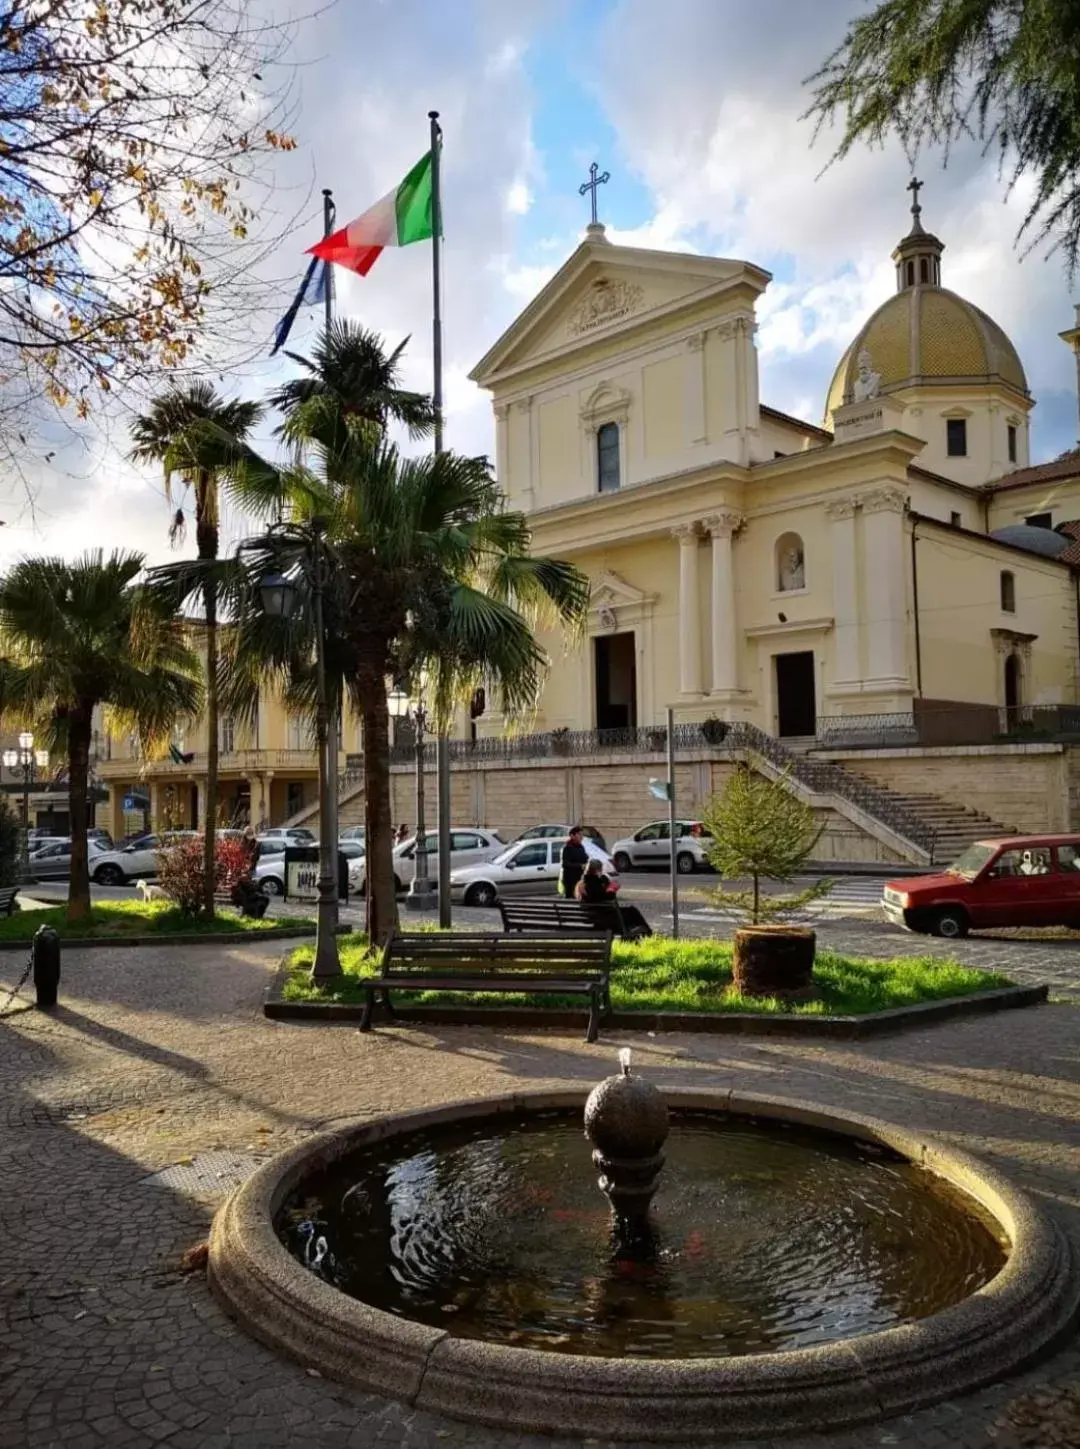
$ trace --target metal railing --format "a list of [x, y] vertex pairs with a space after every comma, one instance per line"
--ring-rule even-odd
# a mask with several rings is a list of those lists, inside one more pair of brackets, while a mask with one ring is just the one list
[[816, 732], [818, 748], [863, 749], [915, 746], [921, 747], [1080, 741], [1080, 705], [1027, 705], [1012, 707], [973, 704], [950, 707], [924, 707], [903, 713], [819, 717]]

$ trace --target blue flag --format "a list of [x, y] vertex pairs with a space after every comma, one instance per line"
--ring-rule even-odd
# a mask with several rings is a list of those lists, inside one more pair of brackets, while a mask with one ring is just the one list
[[285, 344], [301, 307], [324, 304], [327, 294], [327, 289], [330, 284], [329, 277], [330, 266], [317, 258], [313, 258], [306, 272], [296, 296], [289, 309], [279, 322], [275, 331], [274, 343], [269, 356], [274, 356]]

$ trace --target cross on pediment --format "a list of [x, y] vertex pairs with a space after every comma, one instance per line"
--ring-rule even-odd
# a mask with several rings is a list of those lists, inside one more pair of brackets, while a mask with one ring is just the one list
[[598, 165], [594, 161], [589, 168], [590, 179], [579, 187], [579, 194], [583, 196], [591, 192], [591, 222], [594, 226], [598, 224], [597, 193], [599, 185], [607, 183], [610, 179], [610, 173], [606, 170], [600, 175]]

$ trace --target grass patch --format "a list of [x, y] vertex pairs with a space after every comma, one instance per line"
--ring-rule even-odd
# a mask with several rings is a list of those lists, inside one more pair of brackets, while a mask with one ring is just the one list
[[[709, 939], [681, 941], [655, 936], [639, 943], [614, 943], [611, 1003], [617, 1011], [724, 1012], [789, 1013], [804, 1015], [858, 1015], [1012, 986], [1007, 977], [927, 956], [906, 956], [888, 960], [853, 960], [828, 951], [819, 951], [814, 969], [820, 995], [815, 1001], [793, 1005], [776, 998], [745, 997], [730, 989], [732, 944]], [[314, 947], [303, 945], [291, 952], [283, 996], [284, 1001], [362, 1003], [364, 977], [376, 973], [378, 959], [366, 956], [366, 939], [359, 935], [338, 940], [343, 975], [330, 992], [314, 988], [308, 977]], [[394, 998], [423, 1005], [513, 1002], [518, 1005], [581, 1006], [581, 999], [545, 995], [441, 993], [422, 992], [396, 993]]]
[[106, 902], [93, 905], [89, 916], [69, 925], [66, 916], [66, 906], [25, 910], [0, 919], [0, 941], [30, 941], [39, 926], [48, 925], [54, 928], [62, 939], [121, 938], [126, 936], [191, 934], [209, 936], [256, 933], [277, 927], [313, 926], [311, 919], [296, 917], [268, 917], [258, 920], [223, 911], [212, 920], [184, 916], [170, 901], [145, 901]]

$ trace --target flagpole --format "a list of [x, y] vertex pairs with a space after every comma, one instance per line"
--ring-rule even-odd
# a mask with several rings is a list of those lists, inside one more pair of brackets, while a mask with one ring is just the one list
[[[441, 243], [442, 239], [440, 126], [437, 111], [429, 111], [432, 182], [433, 358], [434, 451], [437, 457], [443, 452], [443, 402], [441, 292]], [[450, 809], [451, 788], [449, 740], [445, 721], [437, 735], [436, 752], [437, 776], [438, 902], [440, 928], [449, 928], [452, 923], [450, 891], [451, 857], [451, 832]]]
[[[325, 804], [330, 828], [329, 833], [334, 855], [334, 916], [336, 925], [338, 917], [339, 883], [338, 839], [339, 835], [338, 763], [340, 758], [342, 715], [341, 691], [336, 691], [329, 703], [329, 715], [326, 742], [326, 778], [328, 786], [328, 796]], [[333, 315], [333, 271], [330, 263], [323, 263], [325, 268], [324, 305], [325, 327], [329, 331]], [[335, 211], [332, 189], [323, 188], [323, 205], [324, 237], [332, 232]]]

